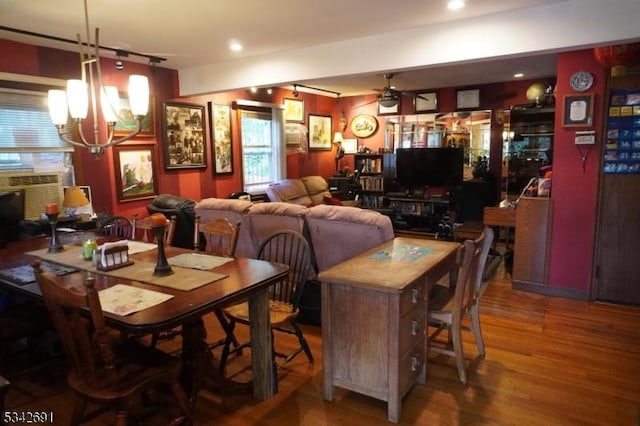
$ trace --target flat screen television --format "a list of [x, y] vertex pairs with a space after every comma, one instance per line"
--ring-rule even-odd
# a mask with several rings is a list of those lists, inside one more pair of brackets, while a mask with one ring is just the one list
[[396, 166], [397, 182], [406, 189], [428, 186], [448, 188], [458, 186], [463, 182], [464, 148], [402, 148], [396, 150]]

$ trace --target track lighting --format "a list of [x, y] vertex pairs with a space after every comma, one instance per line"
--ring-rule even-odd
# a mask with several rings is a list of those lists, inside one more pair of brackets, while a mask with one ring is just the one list
[[294, 89], [292, 93], [292, 94], [294, 97], [298, 97], [299, 95], [299, 93], [297, 89], [297, 85], [293, 85]]

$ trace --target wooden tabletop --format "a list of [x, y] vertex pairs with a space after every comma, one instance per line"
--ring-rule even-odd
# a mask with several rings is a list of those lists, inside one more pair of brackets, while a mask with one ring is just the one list
[[398, 292], [411, 283], [422, 276], [428, 271], [436, 269], [444, 262], [448, 261], [460, 245], [460, 243], [417, 238], [397, 237], [353, 258], [337, 265], [319, 274], [319, 279], [325, 282], [370, 288], [375, 287], [382, 291]]

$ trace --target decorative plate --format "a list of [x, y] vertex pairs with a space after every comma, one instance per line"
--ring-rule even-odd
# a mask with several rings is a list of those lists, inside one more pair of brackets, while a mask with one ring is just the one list
[[351, 121], [350, 126], [351, 131], [353, 135], [359, 138], [365, 138], [369, 137], [375, 133], [378, 127], [378, 122], [375, 116], [368, 114], [359, 114], [354, 117]]
[[570, 81], [570, 85], [572, 89], [578, 92], [583, 92], [591, 88], [594, 80], [592, 74], [586, 71], [578, 71], [571, 76]]

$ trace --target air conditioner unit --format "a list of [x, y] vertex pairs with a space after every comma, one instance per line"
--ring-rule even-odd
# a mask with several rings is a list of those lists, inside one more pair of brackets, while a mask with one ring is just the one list
[[45, 204], [55, 202], [61, 204], [63, 199], [62, 173], [30, 173], [22, 172], [20, 173], [12, 172], [10, 173], [0, 173], [0, 191], [13, 191], [23, 189], [25, 192], [25, 219], [30, 220], [39, 220], [41, 215], [44, 211]]

